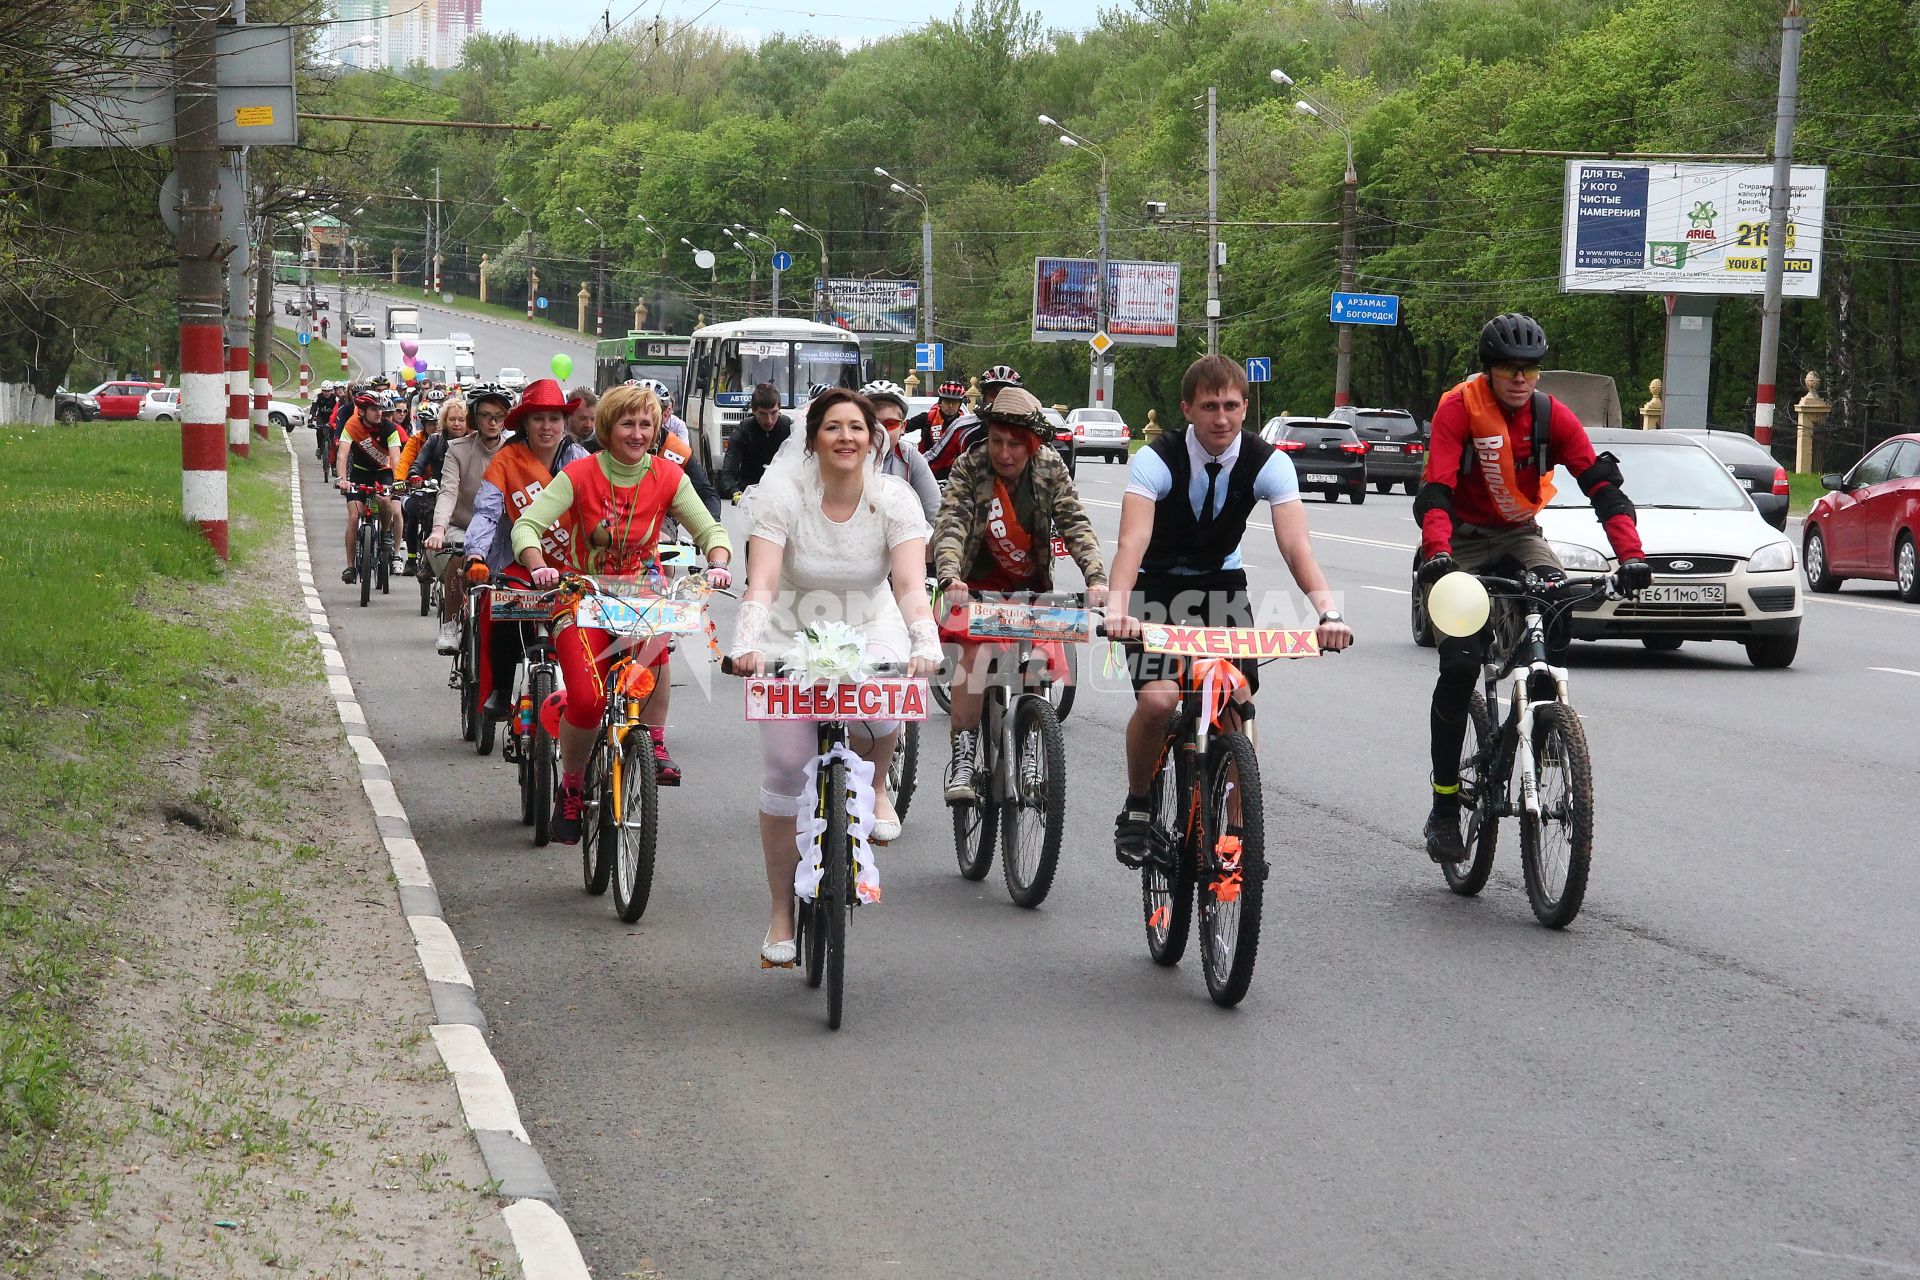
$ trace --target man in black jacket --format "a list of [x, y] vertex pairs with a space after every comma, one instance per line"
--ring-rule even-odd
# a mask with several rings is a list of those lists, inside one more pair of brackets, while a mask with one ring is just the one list
[[718, 479], [720, 492], [736, 500], [746, 489], [758, 483], [765, 469], [792, 429], [791, 419], [781, 411], [779, 391], [773, 384], [762, 382], [753, 391], [750, 416], [737, 425], [729, 441]]

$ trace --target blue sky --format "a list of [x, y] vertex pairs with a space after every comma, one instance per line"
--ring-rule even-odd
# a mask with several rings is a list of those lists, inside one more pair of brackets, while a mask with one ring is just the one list
[[[780, 33], [810, 33], [853, 43], [884, 37], [954, 13], [956, 0], [776, 0], [771, 4], [758, 4], [748, 0], [719, 0], [709, 8], [707, 0], [647, 0], [636, 7], [631, 0], [483, 0], [483, 29], [537, 38], [578, 38], [601, 30], [602, 15], [610, 5], [614, 22], [649, 22], [657, 15], [666, 25], [696, 21], [700, 25], [729, 29], [750, 40]], [[1045, 5], [1027, 5], [1049, 27], [1085, 28], [1096, 22], [1098, 0], [1053, 0]]]

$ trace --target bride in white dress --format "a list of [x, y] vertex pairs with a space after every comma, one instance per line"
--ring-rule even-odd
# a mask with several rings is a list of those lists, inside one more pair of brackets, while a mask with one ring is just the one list
[[[794, 634], [812, 624], [842, 621], [860, 633], [870, 663], [909, 663], [913, 675], [925, 677], [937, 670], [942, 654], [924, 585], [927, 526], [919, 501], [909, 486], [874, 469], [876, 418], [871, 403], [850, 390], [833, 389], [811, 401], [803, 433], [796, 430], [749, 497], [748, 590], [740, 609], [731, 654], [738, 675], [762, 675], [792, 646]], [[762, 722], [763, 771], [759, 795], [760, 830], [770, 895], [770, 923], [761, 948], [763, 965], [786, 968], [795, 962], [795, 820], [812, 802], [804, 790], [805, 768], [817, 751], [816, 730], [808, 722]], [[898, 721], [849, 722], [849, 745], [884, 778], [900, 731]], [[899, 834], [899, 820], [882, 788], [876, 788], [875, 843], [884, 843]]]

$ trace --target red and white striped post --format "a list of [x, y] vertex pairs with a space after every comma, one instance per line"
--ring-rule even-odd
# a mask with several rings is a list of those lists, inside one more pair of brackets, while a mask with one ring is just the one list
[[226, 428], [228, 446], [238, 456], [247, 457], [249, 453], [249, 396], [248, 379], [249, 357], [245, 346], [229, 346], [227, 350], [227, 395]]
[[311, 370], [309, 365], [303, 359], [299, 371], [299, 398], [303, 403], [308, 401], [310, 397], [310, 386]]
[[255, 435], [263, 439], [268, 438], [268, 402], [271, 390], [269, 364], [262, 353], [258, 353], [253, 368], [252, 421]]
[[347, 378], [349, 366], [347, 325], [343, 316], [342, 334], [340, 350], [340, 372], [342, 381]]
[[160, 367], [156, 365], [152, 370], [150, 380], [156, 384], [164, 384], [163, 372]]
[[221, 560], [228, 558], [229, 538], [226, 460], [226, 428], [224, 418], [225, 378], [221, 368], [224, 343], [222, 327], [217, 318], [207, 323], [182, 322], [180, 329], [182, 404], [183, 515], [196, 523]]

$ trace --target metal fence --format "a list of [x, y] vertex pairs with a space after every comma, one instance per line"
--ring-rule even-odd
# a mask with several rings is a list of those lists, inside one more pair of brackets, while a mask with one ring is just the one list
[[16, 384], [0, 383], [0, 423], [13, 424], [46, 425], [55, 422], [55, 402], [53, 398], [40, 395], [28, 384]]

